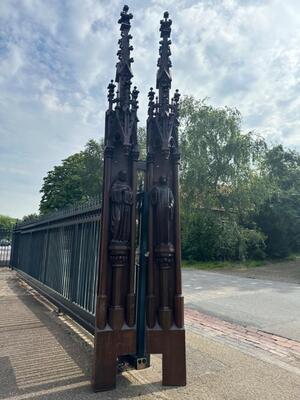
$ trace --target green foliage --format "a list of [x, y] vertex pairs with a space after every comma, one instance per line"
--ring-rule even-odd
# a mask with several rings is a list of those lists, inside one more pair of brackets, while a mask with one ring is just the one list
[[285, 190], [289, 190], [293, 189], [298, 191], [300, 186], [300, 154], [294, 150], [284, 149], [282, 145], [278, 145], [270, 149], [266, 154], [263, 164], [265, 171], [270, 179], [274, 181], [280, 189]]
[[269, 257], [287, 257], [291, 252], [300, 252], [300, 154], [294, 151], [284, 149], [282, 145], [271, 148], [268, 152], [267, 151], [263, 166], [266, 177], [273, 185], [273, 192], [269, 199], [267, 199], [263, 206], [254, 218], [257, 224], [267, 236], [266, 245], [266, 251]]
[[229, 269], [236, 268], [242, 270], [249, 268], [259, 267], [265, 265], [267, 261], [261, 260], [257, 260], [235, 261], [190, 261], [184, 260], [182, 263], [182, 267], [185, 268], [197, 269], [201, 270], [222, 269]]
[[190, 213], [183, 213], [182, 224], [182, 254], [184, 259], [191, 260], [201, 261], [216, 260], [224, 260], [230, 258], [235, 258], [236, 242], [235, 228], [222, 217], [213, 212], [206, 210]]
[[265, 256], [265, 235], [258, 230], [245, 228], [237, 223], [234, 216], [228, 216], [223, 212], [218, 212], [204, 209], [191, 214], [184, 214], [182, 220], [183, 224], [182, 235], [182, 250], [183, 258], [187, 260], [200, 261], [247, 260], [247, 258], [258, 259], [263, 259]]
[[17, 220], [18, 219], [3, 215], [0, 215], [0, 229], [5, 229], [9, 230], [9, 229], [13, 228], [13, 227], [17, 221]]
[[259, 169], [264, 159], [266, 148], [265, 142], [259, 137], [250, 132], [244, 135], [241, 131], [241, 115], [236, 109], [224, 108], [220, 109], [207, 105], [205, 101], [198, 101], [191, 97], [186, 97], [181, 104], [181, 123], [180, 140], [182, 156], [181, 188], [183, 252], [183, 257], [195, 260], [216, 260], [256, 258], [264, 258], [265, 237], [248, 218], [269, 198], [271, 188], [265, 176], [259, 173]]
[[238, 258], [243, 260], [250, 259], [257, 260], [261, 260], [265, 258], [266, 254], [265, 252], [266, 248], [266, 242], [265, 244], [267, 238], [265, 234], [256, 228], [257, 229], [251, 229], [240, 226], [239, 229], [239, 249]]
[[86, 145], [84, 150], [69, 157], [63, 161], [61, 165], [55, 166], [53, 170], [48, 172], [47, 176], [44, 178], [44, 182], [41, 190], [42, 196], [40, 207], [40, 212], [43, 214], [86, 201], [92, 197], [99, 196], [102, 190], [103, 147], [103, 143], [98, 143], [94, 140], [90, 140]]
[[40, 217], [39, 216], [37, 213], [33, 213], [23, 216], [22, 221], [22, 222], [31, 221]]
[[244, 213], [258, 202], [263, 200], [264, 192], [252, 194], [257, 177], [254, 166], [259, 164], [266, 147], [265, 141], [251, 133], [241, 134], [241, 117], [238, 110], [229, 108], [217, 108], [207, 105], [205, 101], [198, 101], [191, 97], [186, 97], [181, 104], [181, 116], [180, 141], [182, 157], [182, 164], [181, 183], [184, 205], [196, 208], [203, 206], [209, 208], [213, 207], [236, 210], [240, 213]]

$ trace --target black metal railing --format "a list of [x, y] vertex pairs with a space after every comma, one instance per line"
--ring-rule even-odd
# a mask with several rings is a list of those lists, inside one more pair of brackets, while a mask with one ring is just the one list
[[54, 303], [69, 314], [92, 333], [94, 329], [95, 299], [99, 253], [100, 227], [100, 200], [93, 200], [84, 204], [35, 219], [17, 224], [13, 230], [10, 266], [15, 269], [32, 286], [40, 291]]
[[10, 262], [11, 252], [12, 232], [12, 229], [6, 228], [0, 228], [0, 267], [5, 266], [9, 266]]

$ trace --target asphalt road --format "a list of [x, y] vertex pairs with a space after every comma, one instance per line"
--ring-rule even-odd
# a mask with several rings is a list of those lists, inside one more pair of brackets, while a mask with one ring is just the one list
[[186, 307], [195, 309], [220, 318], [227, 321], [258, 328], [267, 332], [300, 341], [300, 284], [258, 279], [254, 279], [219, 273], [206, 271], [185, 269], [183, 272], [183, 288]]

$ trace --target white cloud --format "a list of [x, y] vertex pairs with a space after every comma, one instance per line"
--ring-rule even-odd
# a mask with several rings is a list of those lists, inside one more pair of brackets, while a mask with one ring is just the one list
[[41, 100], [42, 102], [49, 110], [57, 112], [71, 112], [71, 108], [68, 103], [61, 103], [58, 97], [53, 93], [46, 93], [41, 96]]
[[7, 53], [5, 58], [0, 59], [0, 68], [1, 72], [0, 81], [2, 81], [9, 78], [16, 78], [16, 75], [23, 65], [24, 63], [22, 52], [22, 50], [17, 46], [13, 44], [7, 49]]

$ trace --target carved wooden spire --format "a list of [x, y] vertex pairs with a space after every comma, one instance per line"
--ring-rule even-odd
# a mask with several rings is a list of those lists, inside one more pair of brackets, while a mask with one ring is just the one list
[[125, 5], [118, 21], [119, 25], [120, 23], [121, 37], [119, 40], [119, 49], [117, 53], [119, 60], [116, 66], [116, 79], [115, 79], [118, 84], [118, 93], [120, 102], [120, 106], [124, 109], [129, 108], [130, 102], [130, 96], [131, 80], [133, 76], [131, 69], [131, 64], [133, 63], [133, 59], [130, 55], [131, 50], [133, 50], [133, 46], [130, 45], [130, 41], [132, 37], [129, 33], [131, 26], [130, 21], [133, 17], [131, 13], [128, 13], [129, 7]]
[[171, 54], [170, 46], [171, 42], [170, 38], [172, 21], [169, 18], [169, 13], [166, 11], [160, 23], [160, 34], [161, 38], [160, 42], [156, 87], [159, 93], [154, 103], [155, 94], [152, 87], [148, 95], [149, 99], [148, 108], [148, 157], [156, 150], [154, 149], [159, 147], [165, 159], [169, 159], [170, 153], [177, 153], [178, 141], [177, 137], [178, 115], [178, 108], [180, 95], [177, 89], [173, 97], [170, 102], [170, 92], [172, 79], [170, 70], [172, 65], [170, 58]]
[[169, 13], [166, 11], [164, 14], [164, 18], [160, 22], [160, 33], [161, 38], [160, 43], [158, 64], [157, 78], [156, 87], [159, 91], [159, 98], [160, 112], [161, 114], [169, 110], [169, 91], [171, 87], [171, 81], [172, 81], [170, 68], [172, 66], [170, 58], [171, 52], [170, 48], [171, 42], [170, 38], [172, 21], [169, 17]]
[[116, 65], [116, 75], [115, 80], [117, 84], [116, 96], [115, 91], [116, 86], [112, 80], [108, 86], [108, 97], [109, 107], [107, 111], [106, 129], [105, 142], [111, 147], [122, 146], [125, 153], [129, 155], [130, 151], [134, 158], [138, 158], [137, 137], [137, 124], [138, 96], [139, 92], [135, 86], [131, 92], [131, 80], [133, 76], [131, 66], [133, 59], [130, 54], [134, 47], [129, 44], [132, 37], [129, 33], [131, 26], [130, 22], [133, 17], [131, 13], [128, 13], [129, 7], [125, 5], [118, 21], [120, 25], [121, 37], [118, 42], [119, 48], [117, 55], [119, 59]]

